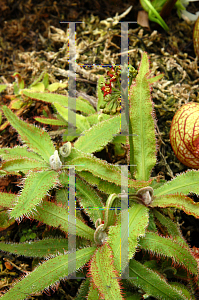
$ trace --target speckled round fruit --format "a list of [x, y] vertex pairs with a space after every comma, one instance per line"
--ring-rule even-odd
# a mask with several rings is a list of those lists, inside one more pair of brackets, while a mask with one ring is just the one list
[[199, 104], [191, 102], [182, 106], [176, 113], [173, 118], [170, 130], [170, 142], [174, 152], [177, 158], [185, 165], [192, 168], [199, 169]]

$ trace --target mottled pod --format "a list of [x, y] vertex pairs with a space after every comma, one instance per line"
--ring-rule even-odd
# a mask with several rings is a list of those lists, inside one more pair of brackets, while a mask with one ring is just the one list
[[170, 142], [174, 152], [177, 158], [185, 165], [192, 168], [199, 169], [199, 103], [189, 103], [182, 106], [176, 113], [173, 118], [170, 130]]
[[199, 58], [199, 16], [194, 26], [193, 33], [193, 40], [194, 50], [197, 57]]

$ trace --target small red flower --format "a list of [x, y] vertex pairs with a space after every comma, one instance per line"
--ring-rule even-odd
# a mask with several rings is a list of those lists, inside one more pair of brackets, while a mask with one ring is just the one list
[[111, 77], [110, 82], [116, 81], [116, 76], [112, 74], [109, 72], [106, 74]]
[[115, 73], [115, 71], [114, 67], [110, 67], [112, 68], [107, 72], [107, 75], [112, 77]]
[[112, 90], [111, 86], [111, 82], [108, 84], [105, 83], [105, 87], [104, 85], [101, 89], [104, 93], [104, 97], [109, 94], [111, 94]]
[[107, 74], [110, 78], [111, 76], [110, 82], [116, 81], [116, 75], [117, 75], [114, 68], [112, 67], [111, 66], [111, 70], [107, 72]]

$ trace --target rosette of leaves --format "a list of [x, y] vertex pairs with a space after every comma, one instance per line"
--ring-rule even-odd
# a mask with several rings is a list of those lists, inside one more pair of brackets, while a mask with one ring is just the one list
[[[130, 299], [128, 289], [131, 285], [132, 295], [136, 299], [151, 297], [159, 299], [194, 299], [194, 292], [198, 284], [197, 278], [198, 274], [197, 261], [188, 245], [183, 238], [178, 226], [172, 219], [172, 212], [166, 208], [178, 208], [188, 214], [199, 218], [199, 205], [186, 196], [191, 190], [198, 194], [199, 184], [198, 171], [192, 170], [178, 176], [170, 182], [158, 184], [151, 177], [151, 172], [156, 162], [156, 145], [154, 115], [150, 92], [151, 84], [162, 77], [162, 75], [150, 78], [149, 60], [144, 52], [138, 74], [131, 88], [130, 96], [129, 125], [130, 134], [129, 139], [131, 164], [135, 165], [128, 174], [128, 178], [121, 174], [119, 168], [93, 156], [92, 153], [101, 148], [111, 139], [109, 135], [117, 134], [120, 129], [120, 116], [115, 116], [108, 120], [102, 122], [85, 131], [83, 136], [79, 137], [72, 147], [66, 145], [58, 154], [46, 132], [20, 120], [7, 108], [3, 106], [3, 111], [13, 127], [15, 127], [23, 140], [32, 151], [24, 147], [0, 149], [3, 160], [1, 171], [2, 176], [21, 172], [26, 174], [24, 186], [20, 195], [0, 193], [0, 205], [10, 210], [10, 217], [19, 219], [26, 215], [54, 227], [58, 227], [67, 234], [70, 225], [75, 223], [74, 217], [67, 212], [68, 189], [60, 189], [56, 195], [57, 203], [51, 202], [45, 197], [48, 190], [53, 188], [59, 183], [68, 188], [68, 173], [70, 168], [75, 166], [76, 178], [76, 191], [81, 207], [95, 225], [95, 230], [84, 223], [79, 214], [76, 220], [76, 236], [84, 238], [82, 249], [78, 248], [68, 252], [68, 238], [58, 241], [53, 239], [22, 244], [10, 244], [0, 243], [0, 249], [20, 255], [48, 257], [46, 260], [20, 281], [15, 284], [1, 299], [24, 299], [57, 283], [60, 279], [67, 278], [70, 273], [81, 268], [89, 261], [89, 271], [86, 279], [82, 284], [76, 299]], [[121, 182], [128, 179], [129, 205], [128, 209], [121, 210]], [[119, 277], [127, 267], [121, 261], [120, 250], [127, 248], [127, 264], [129, 268], [129, 278], [123, 280]], [[135, 252], [141, 250], [146, 251], [160, 260], [147, 260], [141, 255], [137, 257]], [[128, 219], [128, 224], [121, 234], [124, 219]], [[21, 211], [20, 206], [26, 197], [24, 204], [26, 211]], [[75, 264], [69, 269], [74, 258], [74, 250], [76, 257]], [[71, 154], [61, 157], [60, 153], [65, 154], [68, 149]], [[96, 185], [101, 194], [97, 193], [92, 185]], [[102, 195], [108, 196], [105, 205]], [[183, 279], [183, 284], [177, 282], [178, 277]], [[29, 165], [29, 170], [25, 165], [26, 160]], [[48, 181], [42, 182], [47, 177]], [[126, 282], [128, 287], [124, 289]]]
[[[68, 214], [66, 210], [68, 196], [67, 189], [60, 189], [57, 194], [58, 203], [64, 206], [60, 207], [53, 203], [46, 201], [46, 196], [49, 191], [60, 184], [67, 187], [68, 183], [68, 179], [69, 165], [74, 166], [70, 163], [78, 158], [84, 160], [84, 167], [79, 161], [79, 168], [89, 175], [90, 181], [98, 178], [101, 191], [106, 191], [120, 190], [119, 187], [121, 179], [119, 168], [113, 165], [110, 165], [91, 155], [91, 153], [103, 149], [104, 146], [113, 139], [113, 135], [119, 132], [120, 128], [120, 117], [116, 116], [108, 120], [106, 120], [84, 132], [83, 140], [79, 138], [72, 149], [70, 142], [66, 143], [58, 152], [55, 148], [47, 132], [38, 128], [19, 119], [11, 110], [4, 106], [2, 109], [5, 115], [13, 127], [17, 129], [21, 139], [25, 144], [23, 147], [5, 148], [0, 149], [0, 153], [3, 160], [0, 171], [2, 176], [7, 176], [16, 174], [21, 175], [25, 174], [22, 184], [22, 190], [18, 195], [14, 195], [5, 193], [0, 194], [1, 207], [2, 206], [10, 209], [9, 217], [11, 220], [20, 219], [25, 215], [67, 232], [68, 228]], [[30, 245], [26, 244], [15, 245], [19, 250], [12, 248], [13, 245], [6, 245], [4, 251], [12, 249], [18, 254], [22, 253], [31, 256], [38, 255], [42, 257], [59, 252], [63, 253], [63, 247], [67, 252], [67, 240], [63, 239], [60, 243], [56, 238], [42, 242], [34, 242]], [[91, 211], [90, 207], [104, 207], [102, 199], [95, 191], [93, 187], [88, 185], [82, 177], [76, 179], [76, 188], [78, 197], [81, 198], [81, 203], [93, 222], [100, 218], [103, 219], [102, 211], [98, 210]], [[70, 222], [76, 222], [77, 235], [83, 238], [94, 242], [94, 230], [84, 224], [81, 220], [74, 217]], [[30, 292], [21, 290], [19, 294], [15, 294], [21, 299]], [[83, 253], [84, 260], [79, 263], [83, 266], [88, 259]], [[64, 277], [65, 267], [58, 276], [57, 278]], [[145, 185], [141, 183], [135, 183], [135, 187]], [[131, 179], [131, 187], [134, 188], [134, 181]], [[38, 290], [37, 284], [31, 292]], [[110, 188], [107, 190], [107, 181], [109, 181]], [[88, 250], [88, 256], [91, 252], [93, 248]], [[3, 243], [1, 248], [3, 251], [4, 244]], [[43, 289], [41, 284], [39, 289]], [[47, 285], [51, 284], [49, 280]], [[9, 221], [7, 214], [7, 222]], [[88, 242], [83, 245], [86, 246]], [[76, 264], [78, 270], [78, 264]]]

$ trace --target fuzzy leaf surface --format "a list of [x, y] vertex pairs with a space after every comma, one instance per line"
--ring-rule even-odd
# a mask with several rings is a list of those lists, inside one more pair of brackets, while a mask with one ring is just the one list
[[78, 140], [74, 143], [74, 146], [78, 149], [86, 153], [91, 153], [99, 151], [101, 151], [104, 147], [106, 145], [113, 140], [114, 136], [114, 134], [117, 134], [120, 130], [120, 115], [118, 115], [92, 126], [91, 128], [85, 131], [84, 130], [84, 135], [80, 136]]
[[86, 299], [87, 294], [88, 296], [90, 282], [90, 278], [86, 278], [81, 284], [80, 289], [79, 287], [78, 293], [75, 299], [76, 300], [81, 300], [85, 298]]
[[[121, 187], [113, 183], [111, 183], [101, 179], [100, 178], [95, 176], [91, 173], [87, 171], [84, 171], [77, 173], [83, 178], [90, 184], [94, 186], [97, 186], [98, 189], [103, 192], [107, 194], [112, 194], [116, 193], [117, 194], [121, 193]], [[132, 193], [136, 191], [131, 189]]]
[[10, 214], [11, 217], [16, 218], [14, 219], [19, 218], [24, 215], [29, 215], [32, 210], [36, 209], [36, 207], [42, 200], [46, 195], [47, 192], [57, 184], [58, 177], [58, 173], [52, 170], [48, 171], [37, 172], [30, 172], [27, 177], [25, 181], [24, 187], [20, 196], [18, 196], [16, 205], [15, 206], [12, 210]]
[[[61, 255], [56, 257], [55, 257], [46, 261], [42, 264], [35, 268], [33, 272], [32, 272], [20, 281], [15, 284], [6, 294], [1, 297], [4, 300], [11, 300], [9, 299], [21, 300], [25, 299], [30, 295], [34, 293], [39, 292], [52, 285], [61, 279], [65, 278], [69, 275], [68, 272], [68, 262], [69, 258], [68, 255]], [[84, 266], [96, 249], [95, 247], [90, 247], [76, 251], [75, 261], [69, 261], [71, 264], [76, 265], [76, 269], [78, 269], [83, 266]]]
[[12, 194], [1, 192], [0, 193], [0, 206], [2, 206], [6, 208], [10, 208], [14, 207], [14, 206], [16, 202], [17, 196], [16, 194]]
[[68, 122], [68, 113], [73, 116], [73, 120], [76, 120], [76, 127], [82, 131], [86, 130], [90, 128], [90, 125], [87, 119], [83, 115], [77, 114], [67, 108], [64, 107], [59, 104], [55, 103], [54, 105], [61, 117]]
[[84, 97], [80, 96], [76, 98], [76, 110], [80, 111], [86, 115], [88, 115], [96, 113], [96, 111], [94, 107], [92, 106], [88, 100], [84, 99]]
[[92, 299], [99, 300], [100, 300], [100, 296], [97, 288], [94, 288], [94, 285], [92, 281], [91, 280], [90, 288], [89, 286], [89, 291], [88, 295], [86, 299], [89, 300], [94, 300]]
[[56, 191], [56, 199], [57, 203], [61, 203], [63, 205], [68, 205], [69, 192], [69, 190], [70, 189], [62, 188]]
[[[69, 225], [68, 216], [68, 211], [66, 207], [60, 207], [56, 205], [53, 203], [46, 201], [44, 201], [41, 205], [37, 207], [37, 213], [34, 214], [34, 218], [39, 221], [43, 223], [54, 227], [59, 227], [61, 231], [62, 230], [66, 232], [68, 232], [68, 223]], [[73, 225], [74, 223], [76, 227], [76, 235], [91, 240], [89, 241], [94, 241], [94, 230], [88, 226], [76, 217], [71, 215], [70, 219]]]
[[186, 286], [178, 282], [170, 282], [170, 285], [183, 294], [185, 297], [186, 298], [190, 300], [195, 300], [195, 296], [192, 294], [191, 296], [191, 294]]
[[187, 246], [187, 244], [180, 230], [178, 225], [171, 220], [170, 218], [165, 216], [157, 210], [155, 210], [153, 211], [154, 215], [158, 220], [166, 229], [169, 235], [174, 239], [180, 244], [180, 243], [186, 246]]
[[[119, 168], [93, 156], [85, 153], [82, 153], [82, 155], [70, 161], [70, 163], [76, 166], [76, 171], [87, 171], [91, 172], [94, 176], [100, 177], [101, 179], [106, 180], [111, 183], [114, 183], [120, 186], [121, 184], [122, 177], [123, 177]], [[149, 182], [141, 181], [137, 180], [128, 179], [128, 183], [129, 187], [134, 188], [140, 188], [149, 185]]]
[[[23, 90], [23, 94], [27, 96], [36, 100], [40, 100], [49, 103], [57, 103], [65, 107], [69, 106], [68, 105], [68, 96], [63, 95], [59, 94], [51, 93], [45, 93], [33, 92], [30, 90]], [[81, 111], [87, 113], [94, 113], [95, 111], [95, 110], [91, 104], [86, 100], [81, 97], [77, 97], [79, 98], [74, 98], [74, 101], [76, 101], [76, 110]]]
[[150, 232], [146, 232], [145, 236], [139, 240], [140, 247], [152, 253], [156, 253], [165, 257], [170, 257], [174, 262], [184, 266], [187, 270], [193, 274], [197, 274], [198, 273], [197, 268], [197, 262], [191, 253], [190, 249], [186, 246], [181, 244], [179, 244], [175, 241], [169, 238], [162, 237], [155, 233]]
[[[149, 221], [148, 208], [140, 204], [136, 203], [130, 208], [129, 209], [129, 225], [124, 232], [121, 232], [121, 221], [118, 225], [114, 226], [111, 226], [109, 230], [108, 241], [108, 242], [112, 249], [115, 257], [114, 262], [115, 266], [118, 271], [120, 270], [120, 249], [124, 247], [126, 247], [124, 238], [129, 234], [128, 243], [129, 241], [128, 250], [128, 259], [132, 258], [136, 251], [136, 248], [138, 244], [138, 239], [140, 236], [144, 236], [145, 232], [147, 226]], [[121, 214], [125, 213], [123, 210]]]
[[90, 124], [90, 126], [94, 126], [92, 125], [99, 123], [99, 121], [98, 117], [100, 116], [100, 121], [102, 121], [110, 119], [110, 116], [106, 114], [100, 113], [102, 114], [96, 113], [91, 115], [90, 115], [86, 117], [88, 121]]
[[79, 201], [84, 210], [89, 216], [92, 220], [95, 225], [96, 220], [99, 218], [103, 219], [103, 212], [102, 214], [103, 206], [104, 206], [102, 201], [101, 200], [101, 199], [93, 188], [92, 188], [84, 181], [77, 177], [76, 178], [76, 194]]
[[134, 153], [134, 163], [137, 167], [136, 168], [136, 179], [143, 180], [147, 181], [149, 179], [152, 169], [155, 165], [156, 161], [156, 146], [154, 115], [152, 102], [151, 100], [150, 85], [147, 78], [149, 71], [149, 61], [146, 53], [143, 53], [142, 59], [140, 65], [138, 74], [135, 80], [135, 84], [131, 86], [130, 91], [129, 103], [130, 109], [129, 108], [130, 125], [132, 128], [132, 133], [138, 135], [133, 137]]
[[44, 161], [40, 161], [33, 159], [27, 158], [24, 158], [20, 159], [12, 159], [8, 161], [2, 163], [0, 169], [6, 171], [8, 175], [9, 174], [18, 174], [20, 171], [26, 174], [28, 172], [31, 170], [39, 171], [40, 170], [45, 170], [49, 169], [49, 164], [48, 164], [43, 160]]
[[[81, 157], [85, 155], [82, 151], [80, 151], [74, 147], [72, 147], [70, 155], [68, 157], [64, 157], [63, 159], [66, 165], [72, 165], [72, 162], [74, 158]], [[67, 137], [68, 139], [68, 136]]]
[[8, 243], [0, 242], [0, 250], [5, 252], [9, 252], [14, 254], [21, 255], [28, 257], [40, 257], [40, 258], [49, 256], [50, 255], [54, 255], [58, 253], [58, 252], [64, 254], [64, 250], [67, 251], [68, 249], [68, 243], [67, 239], [61, 238], [58, 239], [54, 238], [48, 238], [50, 239], [46, 239], [37, 241], [30, 241], [23, 243]]
[[186, 196], [182, 195], [164, 195], [162, 196], [156, 197], [155, 196], [153, 201], [150, 205], [150, 207], [160, 207], [164, 208], [169, 207], [173, 207], [182, 210], [187, 214], [189, 215], [193, 215], [194, 217], [199, 218], [199, 203], [194, 202], [192, 199]]
[[15, 219], [11, 218], [10, 220], [8, 212], [4, 210], [3, 211], [1, 206], [0, 208], [0, 232], [6, 229], [10, 226], [15, 223]]
[[[68, 208], [68, 201], [70, 193], [69, 188], [68, 190], [68, 185], [67, 188], [62, 188], [56, 191], [56, 201], [58, 206], [63, 206], [63, 207], [67, 206]], [[84, 219], [81, 214], [81, 209], [76, 208], [76, 217], [81, 220], [84, 221]], [[60, 180], [60, 177], [59, 178]]]
[[5, 115], [10, 123], [17, 131], [20, 134], [21, 138], [28, 146], [30, 148], [38, 154], [46, 161], [49, 163], [49, 159], [52, 154], [53, 156], [53, 154], [55, 150], [53, 143], [51, 140], [49, 135], [43, 130], [38, 128], [31, 124], [29, 124], [19, 119], [10, 109], [5, 106], [2, 107], [2, 108]]
[[142, 288], [147, 294], [152, 296], [158, 299], [165, 300], [188, 300], [188, 298], [186, 298], [179, 292], [172, 287], [163, 279], [155, 272], [148, 268], [144, 266], [139, 262], [134, 259], [131, 259], [129, 265], [129, 275], [130, 277], [134, 277], [136, 279], [129, 279], [131, 283], [137, 287]]
[[[72, 187], [76, 189], [76, 195], [80, 204], [84, 209], [85, 213], [88, 214], [91, 219], [94, 223], [98, 218], [102, 219], [103, 215], [101, 209], [103, 210], [103, 202], [101, 202], [101, 199], [94, 188], [88, 184], [89, 183], [84, 180], [80, 176], [76, 176], [75, 184], [71, 183], [70, 184]], [[59, 180], [61, 184], [65, 187], [56, 191], [56, 201], [63, 204], [62, 205], [68, 206], [68, 202], [69, 194], [70, 192], [68, 188], [68, 184], [69, 174], [66, 173], [68, 172], [62, 172], [59, 176]], [[80, 209], [76, 208], [76, 214], [78, 218], [83, 219], [80, 212]]]
[[49, 103], [59, 103], [59, 104], [64, 106], [68, 106], [68, 96], [58, 94], [54, 93], [48, 93], [36, 92], [26, 89], [28, 90], [23, 90], [23, 94], [31, 98]]
[[154, 196], [160, 196], [164, 195], [181, 193], [185, 195], [189, 194], [189, 192], [193, 192], [194, 193], [199, 194], [199, 171], [197, 170], [188, 170], [188, 171], [177, 176], [172, 180], [166, 183], [158, 188], [154, 190]]
[[122, 294], [121, 296], [120, 286], [118, 280], [113, 277], [118, 277], [118, 272], [115, 270], [113, 262], [114, 262], [111, 249], [109, 245], [106, 242], [102, 247], [98, 248], [92, 258], [90, 268], [90, 273], [95, 286], [96, 286], [100, 293], [101, 299], [109, 300], [122, 299], [123, 299]]
[[35, 120], [44, 124], [47, 124], [59, 126], [65, 126], [68, 124], [64, 121], [55, 119], [43, 117], [34, 117]]
[[28, 158], [32, 159], [37, 160], [40, 162], [43, 162], [43, 158], [37, 154], [29, 150], [29, 152], [27, 148], [28, 147], [22, 146], [17, 146], [13, 148], [1, 148], [0, 151], [0, 156], [1, 156], [3, 160], [18, 159]]

